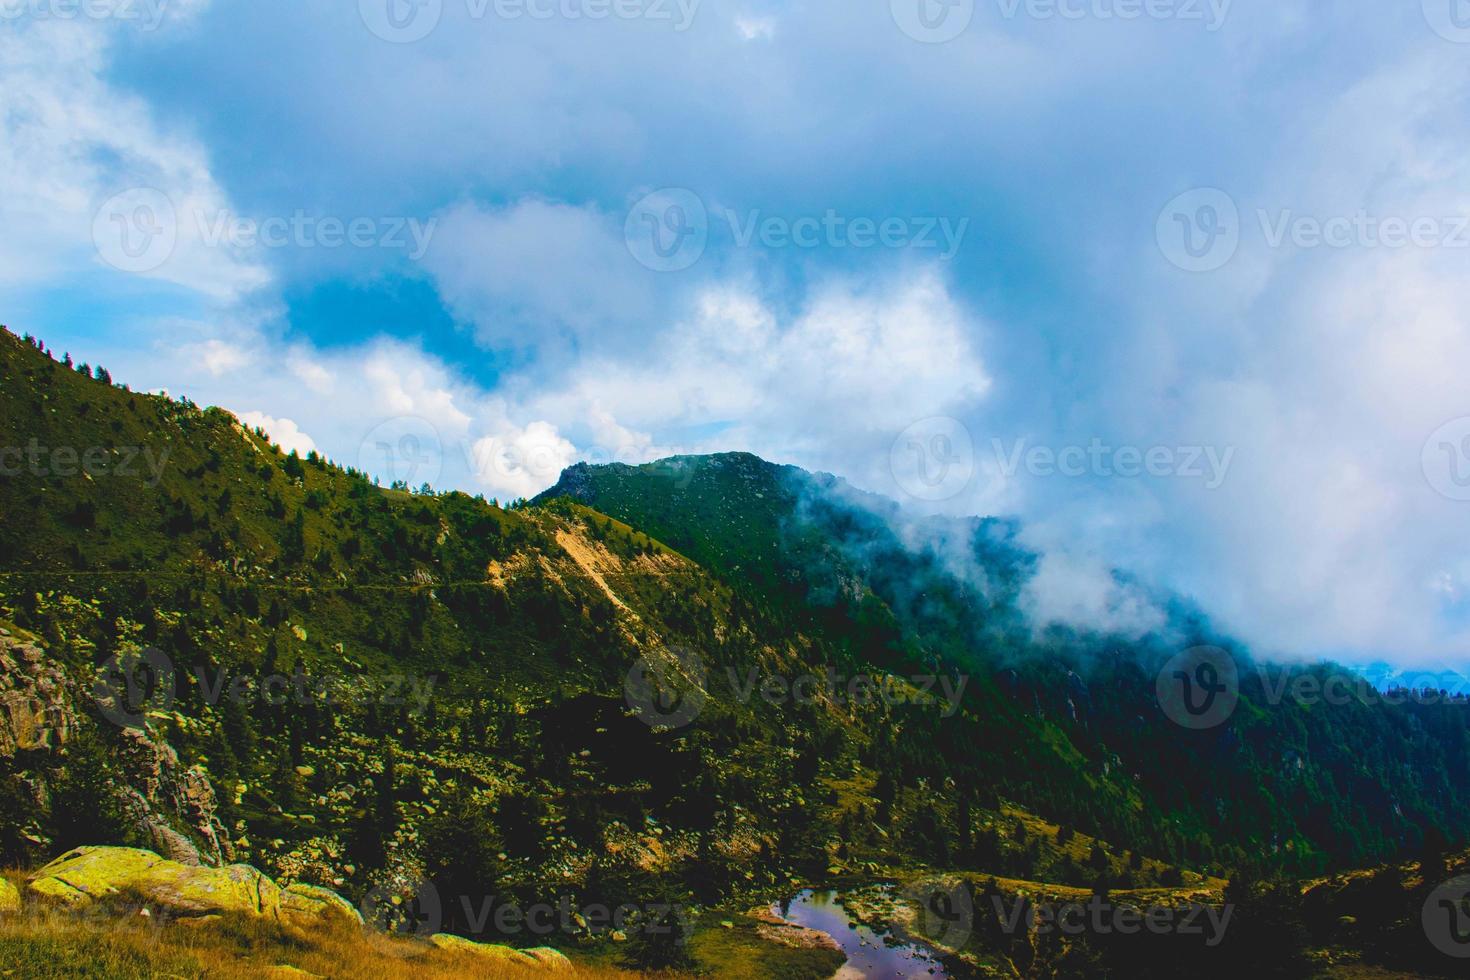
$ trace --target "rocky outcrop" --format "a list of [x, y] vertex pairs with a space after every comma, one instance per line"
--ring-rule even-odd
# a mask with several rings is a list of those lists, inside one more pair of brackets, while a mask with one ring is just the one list
[[284, 916], [314, 920], [338, 919], [345, 923], [362, 926], [364, 921], [360, 911], [339, 894], [326, 888], [302, 883], [292, 883], [284, 889], [281, 896], [282, 912]]
[[142, 849], [118, 847], [83, 847], [67, 852], [33, 874], [27, 887], [32, 893], [81, 909], [114, 895], [126, 895], [184, 918], [236, 913], [305, 925], [336, 922], [360, 925], [362, 921], [355, 908], [337, 893], [310, 885], [291, 885], [283, 889], [254, 867], [239, 864], [216, 868], [183, 864]]
[[0, 629], [0, 758], [11, 759], [24, 752], [52, 752], [65, 744], [76, 729], [77, 719], [70, 695], [68, 680], [62, 668], [49, 662], [39, 646], [19, 640]]
[[570, 968], [572, 964], [568, 957], [560, 951], [550, 947], [533, 947], [522, 951], [540, 964], [543, 968], [558, 969]]
[[[174, 749], [166, 742], [147, 731], [129, 728], [122, 731], [119, 755], [125, 786], [120, 790], [128, 810], [156, 849], [171, 860], [193, 865], [221, 865], [233, 859], [233, 848], [217, 815], [215, 794], [205, 772], [198, 767], [183, 768]], [[185, 827], [193, 837], [187, 836], [175, 829], [176, 825]]]
[[15, 912], [19, 911], [21, 906], [21, 898], [18, 890], [8, 879], [0, 878], [0, 914]]
[[464, 953], [500, 964], [556, 970], [570, 968], [571, 964], [568, 958], [559, 951], [548, 947], [539, 947], [523, 950], [503, 945], [482, 943], [452, 934], [439, 933], [430, 937], [430, 941], [434, 946], [451, 952]]
[[[109, 729], [111, 756], [116, 766], [115, 794], [117, 802], [152, 848], [172, 860], [191, 865], [222, 865], [234, 859], [233, 848], [217, 815], [216, 796], [203, 769], [183, 766], [173, 748], [151, 729]], [[19, 777], [12, 785], [22, 788], [35, 812], [43, 812], [49, 804], [50, 790], [67, 765], [67, 750], [83, 727], [93, 725], [82, 709], [89, 694], [38, 646], [0, 628], [0, 766]], [[37, 847], [46, 848], [49, 844], [37, 827], [22, 828]]]

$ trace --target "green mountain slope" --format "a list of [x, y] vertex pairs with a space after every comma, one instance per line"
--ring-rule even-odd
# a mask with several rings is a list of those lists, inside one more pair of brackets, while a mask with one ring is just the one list
[[[742, 589], [630, 526], [565, 500], [508, 510], [462, 494], [413, 494], [385, 489], [321, 459], [289, 457], [224, 412], [133, 392], [56, 362], [32, 344], [0, 332], [0, 446], [21, 448], [0, 484], [0, 625], [35, 644], [76, 680], [78, 720], [65, 751], [86, 754], [94, 778], [50, 785], [66, 766], [21, 752], [0, 762], [0, 802], [13, 817], [6, 859], [32, 863], [75, 843], [147, 843], [107, 787], [124, 781], [127, 742], [112, 695], [135, 694], [149, 733], [209, 780], [227, 859], [253, 862], [276, 876], [332, 885], [357, 900], [382, 887], [408, 892], [425, 875], [443, 892], [609, 900], [670, 893], [704, 904], [789, 885], [790, 876], [903, 865], [966, 855], [980, 843], [953, 822], [997, 807], [984, 753], [964, 748], [974, 733], [937, 698], [771, 700], [748, 693], [746, 680], [849, 672], [868, 661], [860, 634], [805, 629], [791, 602]], [[671, 730], [644, 723], [630, 706], [626, 680], [635, 664], [668, 662], [670, 651], [692, 651], [708, 672], [708, 698], [694, 724]], [[1031, 764], [1030, 780], [1105, 792], [1125, 804], [1126, 791], [1082, 771], [1046, 725], [991, 696]], [[148, 651], [162, 653], [171, 672], [167, 689], [124, 689], [116, 665], [133, 670]], [[970, 758], [963, 792], [929, 777], [936, 744]], [[66, 810], [81, 799], [97, 819], [68, 821]], [[1006, 859], [1029, 872], [1037, 856], [1017, 851]], [[110, 697], [87, 698], [100, 668]], [[153, 469], [120, 468], [124, 458], [155, 460]]]
[[[997, 520], [907, 520], [895, 505], [827, 477], [767, 463], [748, 454], [675, 458], [644, 466], [574, 466], [540, 500], [575, 499], [679, 544], [728, 577], [737, 593], [780, 597], [801, 627], [850, 645], [873, 663], [928, 663], [973, 675], [962, 746], [982, 746], [993, 761], [982, 776], [1003, 793], [1047, 813], [1066, 815], [1116, 841], [1149, 842], [1174, 859], [1234, 867], [1250, 862], [1310, 871], [1383, 859], [1418, 846], [1425, 832], [1463, 838], [1468, 828], [1462, 773], [1470, 759], [1470, 730], [1463, 698], [1432, 704], [1308, 704], [1272, 696], [1278, 685], [1304, 676], [1321, 680], [1346, 672], [1328, 665], [1293, 672], [1254, 662], [1246, 649], [1213, 631], [1204, 615], [1173, 598], [1159, 597], [1169, 616], [1165, 628], [1141, 639], [1029, 627], [1017, 596], [1036, 559], [1015, 543], [1014, 526]], [[1155, 675], [1171, 655], [1203, 642], [1229, 647], [1242, 669], [1240, 707], [1225, 725], [1206, 731], [1185, 731], [1165, 718], [1155, 695]], [[1029, 781], [1003, 706], [986, 699], [1000, 691], [1002, 705], [1022, 709], [1041, 724], [1058, 758], [1099, 786], [1119, 786], [1118, 793], [1089, 792], [1083, 779]], [[932, 778], [967, 777], [963, 749], [931, 772]]]
[[[536, 503], [507, 509], [464, 494], [392, 491], [323, 459], [290, 457], [225, 412], [129, 391], [0, 330], [0, 630], [0, 695], [0, 859], [29, 866], [77, 843], [130, 843], [252, 863], [279, 879], [333, 886], [355, 902], [391, 893], [422, 915], [429, 881], [444, 930], [493, 938], [498, 931], [453, 898], [614, 904], [672, 901], [687, 909], [742, 909], [813, 882], [903, 878], [951, 869], [1077, 888], [1220, 890], [1217, 876], [1250, 866], [1274, 873], [1344, 867], [1419, 848], [1424, 837], [1462, 838], [1470, 817], [1457, 776], [1470, 760], [1463, 705], [1319, 708], [1270, 703], [1250, 679], [1229, 725], [1188, 733], [1167, 722], [1153, 694], [1154, 671], [1179, 642], [1219, 641], [1200, 614], [1174, 602], [1169, 636], [1146, 641], [1031, 628], [1018, 597], [1035, 563], [1003, 520], [910, 522], [891, 504], [832, 480], [743, 455], [677, 459], [645, 467], [573, 467]], [[584, 932], [558, 938], [630, 963], [667, 962], [669, 950]]]

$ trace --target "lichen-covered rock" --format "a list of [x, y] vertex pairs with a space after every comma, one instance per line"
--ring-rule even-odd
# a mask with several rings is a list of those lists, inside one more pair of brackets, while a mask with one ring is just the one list
[[258, 870], [246, 865], [233, 865], [222, 868], [191, 866], [168, 860], [148, 850], [117, 847], [81, 847], [68, 852], [33, 874], [28, 887], [31, 891], [76, 906], [84, 906], [110, 895], [127, 892], [183, 916], [237, 912], [255, 916], [280, 917], [281, 889]]
[[540, 961], [524, 952], [508, 946], [481, 943], [451, 934], [438, 933], [430, 937], [430, 942], [437, 947], [453, 952], [467, 953], [503, 964], [526, 966], [536, 966]]
[[273, 881], [249, 865], [231, 865], [221, 868], [193, 867], [170, 861], [162, 861], [145, 875], [136, 887], [147, 899], [173, 911], [188, 915], [235, 911], [252, 915], [280, 917], [280, 890]]
[[535, 960], [544, 967], [552, 969], [569, 969], [572, 965], [570, 960], [560, 951], [550, 947], [534, 947], [523, 950], [524, 954]]
[[81, 847], [65, 853], [32, 875], [27, 888], [34, 893], [75, 906], [84, 906], [121, 890], [140, 878], [163, 859], [153, 852], [134, 848], [110, 847]]
[[0, 877], [0, 914], [18, 912], [21, 907], [21, 900], [19, 892], [15, 886], [7, 879]]
[[302, 883], [294, 883], [286, 887], [281, 896], [281, 909], [283, 917], [304, 922], [326, 921], [334, 919], [357, 926], [363, 925], [363, 918], [359, 910], [339, 894], [326, 888]]

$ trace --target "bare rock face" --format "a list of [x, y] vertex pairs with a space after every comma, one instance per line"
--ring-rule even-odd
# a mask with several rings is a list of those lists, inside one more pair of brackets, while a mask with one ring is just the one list
[[20, 753], [54, 751], [66, 743], [78, 725], [70, 695], [68, 680], [63, 668], [47, 661], [39, 647], [8, 636], [0, 636], [0, 758], [13, 759]]
[[[120, 755], [126, 787], [124, 791], [128, 807], [157, 850], [172, 860], [191, 865], [219, 865], [233, 860], [233, 848], [216, 813], [216, 797], [206, 775], [199, 767], [184, 768], [174, 749], [166, 742], [143, 730], [130, 728], [123, 731]], [[187, 828], [201, 844], [175, 829], [176, 824]]]
[[[233, 848], [217, 815], [216, 796], [204, 770], [184, 767], [172, 747], [150, 730], [122, 729], [113, 747], [118, 768], [116, 792], [119, 802], [153, 846], [172, 860], [191, 865], [221, 865], [233, 860]], [[66, 764], [66, 750], [83, 725], [92, 724], [82, 709], [88, 691], [37, 645], [0, 631], [0, 762], [19, 774], [38, 812], [47, 805], [50, 785]]]

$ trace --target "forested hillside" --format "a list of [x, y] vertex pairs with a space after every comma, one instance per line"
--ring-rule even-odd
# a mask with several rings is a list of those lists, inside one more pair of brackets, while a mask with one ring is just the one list
[[[388, 489], [315, 455], [288, 455], [224, 411], [128, 390], [105, 373], [0, 330], [0, 635], [10, 722], [0, 726], [0, 858], [29, 867], [77, 844], [131, 844], [206, 863], [246, 862], [284, 880], [334, 887], [355, 903], [392, 893], [411, 919], [425, 880], [442, 896], [500, 894], [524, 902], [673, 902], [693, 910], [750, 906], [809, 882], [910, 876], [955, 870], [1084, 889], [1192, 888], [1217, 896], [1224, 878], [1326, 872], [1447, 845], [1470, 827], [1463, 783], [1470, 747], [1463, 704], [1311, 706], [1267, 698], [1256, 674], [1243, 675], [1240, 707], [1226, 725], [1194, 732], [1171, 723], [1154, 695], [1157, 668], [1183, 645], [1216, 642], [1251, 660], [1184, 603], [1170, 601], [1170, 628], [1145, 640], [1033, 627], [1017, 599], [1035, 564], [1005, 520], [908, 522], [893, 505], [825, 478], [742, 455], [679, 458], [644, 467], [573, 467], [538, 501], [505, 506], [461, 493]], [[495, 927], [445, 902], [442, 926], [463, 935], [494, 935]], [[687, 717], [660, 696], [649, 716], [638, 678], [681, 686]], [[683, 952], [631, 941], [624, 963], [676, 963]], [[845, 682], [857, 676], [873, 687], [861, 698]]]

